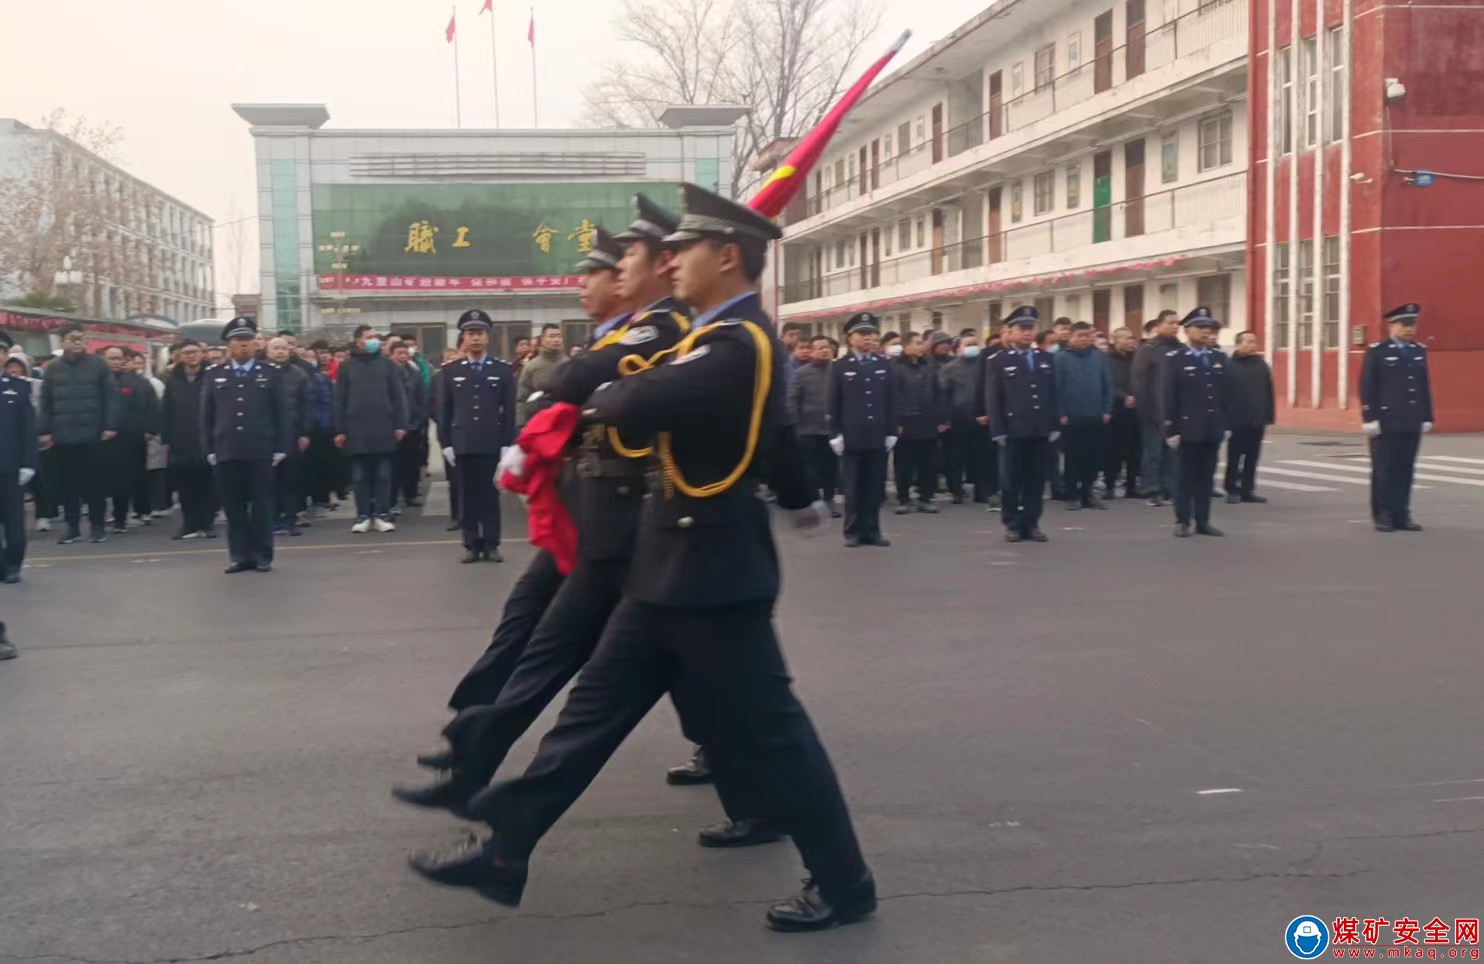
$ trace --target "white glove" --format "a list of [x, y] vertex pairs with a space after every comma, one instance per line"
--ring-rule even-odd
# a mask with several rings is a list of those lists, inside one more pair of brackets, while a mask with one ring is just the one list
[[885, 439], [885, 449], [888, 453], [892, 451], [898, 440], [896, 436], [887, 436]]
[[1422, 433], [1426, 434], [1431, 432], [1433, 428], [1433, 422], [1424, 422], [1421, 427]]
[[808, 538], [815, 536], [828, 527], [831, 520], [831, 514], [826, 503], [821, 500], [817, 500], [811, 505], [801, 509], [793, 510], [791, 514], [795, 530], [801, 537]]
[[217, 458], [215, 454], [207, 454], [207, 461], [210, 466], [215, 467], [217, 464]]
[[1364, 422], [1363, 427], [1366, 434], [1371, 437], [1377, 437], [1382, 433], [1380, 421]]
[[497, 480], [507, 472], [518, 479], [524, 477], [526, 454], [517, 444], [502, 448], [501, 458], [496, 473]]
[[1061, 436], [1061, 433], [1058, 431], [1052, 431], [1048, 437], [1048, 441], [1051, 443], [1057, 442]]
[[274, 453], [272, 457], [272, 466], [277, 467], [286, 457], [286, 453]]
[[450, 465], [456, 464], [456, 455], [454, 449], [450, 446], [442, 449], [443, 456]]
[[837, 436], [829, 439], [829, 446], [836, 456], [843, 456], [845, 446], [843, 436]]
[[23, 487], [27, 485], [36, 475], [36, 470], [32, 468], [20, 468], [18, 473], [19, 485]]
[[530, 403], [535, 403], [544, 396], [544, 392], [540, 391], [536, 391], [528, 397], [527, 402]]
[[1229, 430], [1225, 430], [1223, 437], [1223, 441], [1229, 441], [1233, 433]]
[[992, 437], [993, 442], [1001, 446], [1006, 444], [1008, 436], [1004, 435], [997, 435]]
[[1173, 450], [1178, 450], [1181, 442], [1181, 436], [1177, 435], [1166, 438], [1166, 444]]

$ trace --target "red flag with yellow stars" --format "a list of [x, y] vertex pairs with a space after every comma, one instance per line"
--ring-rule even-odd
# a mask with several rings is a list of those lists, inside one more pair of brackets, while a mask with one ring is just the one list
[[777, 218], [802, 186], [845, 117], [885, 67], [911, 36], [909, 30], [904, 32], [878, 60], [872, 64], [817, 125], [793, 150], [748, 204], [753, 210], [771, 218]]

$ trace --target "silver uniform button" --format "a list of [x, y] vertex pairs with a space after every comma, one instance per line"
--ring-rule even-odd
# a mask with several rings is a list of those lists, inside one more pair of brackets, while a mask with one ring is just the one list
[[679, 518], [678, 523], [679, 527], [684, 528], [690, 528], [694, 523], [694, 518], [687, 516]]

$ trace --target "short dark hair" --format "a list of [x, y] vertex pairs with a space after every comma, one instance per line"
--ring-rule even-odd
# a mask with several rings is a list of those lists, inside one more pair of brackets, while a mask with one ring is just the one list
[[880, 340], [883, 344], [889, 341], [901, 340], [902, 336], [893, 330], [882, 335]]
[[1159, 326], [1160, 320], [1157, 318], [1144, 323], [1143, 329], [1146, 334], [1150, 333]]
[[1070, 317], [1062, 316], [1055, 319], [1053, 323], [1053, 327], [1064, 325], [1074, 325]]
[[297, 338], [297, 333], [288, 329], [282, 329], [277, 332], [276, 337], [293, 337]]
[[330, 349], [329, 343], [323, 339], [318, 339], [309, 346], [310, 350], [321, 351], [325, 351]]
[[1090, 323], [1084, 321], [1080, 321], [1072, 324], [1072, 329], [1074, 332], [1092, 330], [1094, 326]]
[[185, 338], [180, 341], [174, 346], [174, 350], [178, 351], [190, 347], [201, 347], [201, 342], [190, 338]]
[[967, 327], [960, 330], [959, 337], [963, 337], [971, 335], [978, 335], [978, 329], [971, 327]]
[[373, 332], [373, 326], [366, 324], [360, 324], [354, 329], [353, 338], [360, 339], [362, 335], [368, 332]]
[[1052, 336], [1053, 332], [1049, 330], [1044, 330], [1037, 333], [1035, 339], [1035, 344], [1038, 346], [1044, 345]]
[[1167, 317], [1178, 316], [1178, 312], [1173, 309], [1164, 309], [1160, 311], [1156, 321], [1161, 322]]
[[838, 351], [840, 344], [838, 340], [831, 336], [824, 336], [834, 350]]
[[550, 331], [560, 331], [562, 327], [558, 324], [549, 322], [544, 324], [543, 324], [540, 330], [540, 334], [543, 336]]
[[62, 326], [56, 331], [59, 338], [64, 338], [68, 335], [74, 333], [86, 333], [84, 326], [75, 322], [68, 322]]

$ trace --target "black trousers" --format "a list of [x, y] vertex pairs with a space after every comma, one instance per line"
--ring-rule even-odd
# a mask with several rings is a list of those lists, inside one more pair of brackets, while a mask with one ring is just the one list
[[828, 436], [811, 435], [799, 437], [800, 450], [810, 488], [819, 498], [832, 505], [835, 493], [838, 489], [839, 459], [830, 447]]
[[65, 518], [69, 531], [79, 531], [81, 522], [81, 504], [86, 503], [88, 518], [91, 528], [101, 530], [105, 524], [107, 487], [106, 482], [110, 468], [106, 459], [105, 442], [54, 445], [57, 479]]
[[1140, 476], [1143, 489], [1151, 495], [1160, 494], [1169, 497], [1174, 493], [1176, 455], [1165, 442], [1162, 429], [1158, 423], [1140, 421], [1142, 469]]
[[1141, 451], [1142, 433], [1136, 417], [1125, 409], [1123, 413], [1115, 414], [1113, 420], [1106, 428], [1105, 438], [1106, 442], [1104, 476], [1108, 496], [1113, 497], [1115, 485], [1121, 474], [1127, 493], [1139, 492], [1139, 475], [1141, 464]]
[[987, 428], [970, 419], [955, 419], [943, 440], [944, 473], [950, 495], [962, 496], [965, 481], [973, 486], [975, 498], [981, 500], [986, 499], [991, 490], [987, 484], [992, 443]]
[[1215, 471], [1221, 446], [1220, 440], [1191, 442], [1183, 440], [1176, 452], [1176, 475], [1174, 497], [1176, 521], [1182, 524], [1194, 523], [1199, 527], [1209, 524]]
[[900, 439], [893, 450], [896, 492], [899, 505], [911, 504], [911, 489], [914, 484], [917, 488], [917, 497], [920, 502], [927, 503], [933, 501], [936, 488], [936, 480], [933, 473], [935, 439]]
[[228, 523], [228, 542], [229, 556], [232, 562], [256, 565], [271, 564], [274, 555], [273, 534], [274, 479], [271, 460], [232, 460], [218, 463], [214, 470], [218, 492]]
[[551, 555], [543, 550], [538, 552], [514, 586], [504, 605], [499, 623], [486, 650], [456, 686], [447, 705], [456, 712], [495, 702], [513, 672], [535, 629], [562, 585], [564, 579]]
[[880, 511], [883, 498], [888, 454], [883, 450], [867, 452], [855, 452], [847, 450], [841, 458], [841, 484], [844, 494], [844, 536], [866, 539], [881, 537]]
[[321, 506], [328, 505], [333, 484], [334, 460], [336, 453], [331, 435], [321, 430], [313, 428], [310, 433], [310, 444], [303, 454], [302, 475], [302, 493], [312, 505]]
[[1048, 442], [1045, 452], [1046, 470], [1045, 478], [1049, 483], [1052, 496], [1057, 499], [1069, 498], [1063, 468], [1064, 438], [1059, 437], [1056, 442]]
[[137, 511], [142, 499], [147, 513], [146, 470], [147, 443], [142, 433], [120, 432], [112, 441], [104, 443], [110, 465], [108, 482], [113, 506], [112, 517], [113, 524], [117, 527], [125, 526], [132, 506]]
[[275, 482], [275, 520], [277, 524], [292, 528], [297, 525], [297, 516], [304, 506], [304, 482], [306, 461], [303, 456], [296, 453], [288, 455], [274, 470]]
[[1225, 487], [1228, 493], [1236, 493], [1242, 496], [1249, 496], [1254, 493], [1256, 472], [1265, 431], [1265, 427], [1232, 428], [1227, 448], [1227, 461], [1225, 473]]
[[214, 526], [217, 507], [213, 469], [208, 464], [180, 464], [171, 467], [172, 484], [179, 497], [181, 508], [181, 528], [183, 532], [210, 531]]
[[1415, 461], [1420, 448], [1421, 432], [1384, 432], [1369, 440], [1372, 468], [1371, 500], [1373, 518], [1386, 520], [1395, 525], [1402, 525], [1411, 519], [1410, 502], [1415, 470]]
[[455, 467], [459, 475], [461, 504], [459, 517], [461, 521], [464, 547], [469, 550], [499, 548], [501, 540], [501, 522], [499, 497], [493, 477], [499, 463], [499, 455], [459, 455]]
[[1093, 496], [1093, 486], [1102, 467], [1106, 451], [1105, 426], [1100, 417], [1072, 417], [1062, 429], [1062, 443], [1065, 454], [1066, 468], [1063, 488], [1066, 499], [1086, 505], [1091, 503]]
[[526, 856], [584, 791], [628, 735], [667, 690], [690, 729], [687, 735], [704, 744], [717, 772], [750, 788], [761, 815], [788, 829], [804, 863], [827, 898], [837, 899], [862, 880], [867, 870], [836, 775], [809, 717], [793, 692], [772, 622], [772, 600], [712, 609], [676, 609], [623, 600], [612, 615], [593, 656], [580, 673], [554, 728], [543, 738], [535, 758], [520, 778], [499, 782], [477, 799], [478, 817], [493, 825], [511, 855]]
[[409, 503], [419, 497], [422, 473], [427, 451], [425, 434], [417, 432], [409, 432], [398, 445], [396, 456], [394, 483], [394, 498], [399, 499], [404, 503]]
[[456, 522], [461, 519], [461, 508], [462, 504], [460, 474], [456, 466], [444, 458], [445, 476], [449, 486], [450, 520]]
[[57, 460], [57, 451], [55, 447], [39, 451], [38, 472], [29, 486], [34, 500], [36, 517], [40, 519], [52, 519], [57, 515], [60, 508]]
[[1003, 449], [1003, 487], [1001, 518], [1006, 528], [1027, 535], [1038, 528], [1042, 513], [1047, 470], [1053, 456], [1051, 443], [1046, 437], [1022, 439], [1010, 438], [1005, 441]]
[[17, 572], [22, 568], [27, 547], [24, 507], [24, 491], [20, 484], [15, 470], [6, 470], [0, 478], [0, 547], [4, 548], [0, 555], [0, 576], [10, 572]]

